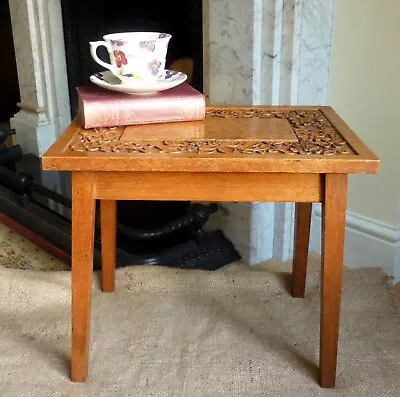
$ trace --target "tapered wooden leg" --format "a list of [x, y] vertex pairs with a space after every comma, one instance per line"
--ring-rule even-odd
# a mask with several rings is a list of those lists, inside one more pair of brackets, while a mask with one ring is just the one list
[[304, 297], [305, 290], [307, 266], [310, 230], [312, 207], [312, 203], [296, 203], [296, 212], [295, 235], [295, 242], [293, 263], [292, 272], [292, 296], [302, 298]]
[[94, 239], [95, 207], [95, 203], [94, 192], [95, 190], [93, 173], [87, 172], [73, 172], [72, 175], [72, 346], [71, 369], [71, 379], [75, 382], [84, 382], [88, 374], [88, 366], [90, 331], [91, 303], [93, 263]]
[[340, 313], [344, 248], [346, 207], [347, 195], [347, 182], [348, 178], [347, 174], [327, 174], [325, 180], [325, 192], [322, 215], [323, 229], [322, 252], [321, 307], [320, 340], [320, 385], [327, 388], [335, 386]]
[[101, 241], [102, 263], [102, 292], [113, 292], [115, 287], [116, 250], [116, 200], [100, 200], [101, 220]]

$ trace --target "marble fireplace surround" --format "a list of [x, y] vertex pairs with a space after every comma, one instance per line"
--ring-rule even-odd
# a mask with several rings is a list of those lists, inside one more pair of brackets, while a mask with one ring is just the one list
[[[204, 79], [204, 91], [210, 103], [253, 104], [278, 104], [325, 105], [327, 100], [334, 0], [203, 0]], [[43, 154], [70, 121], [70, 114], [60, 0], [9, 0], [21, 97], [20, 110], [11, 120], [11, 125], [16, 131], [17, 140], [25, 153]], [[291, 255], [292, 249], [294, 206], [289, 203], [225, 203], [217, 216], [210, 220], [209, 227], [221, 227], [247, 263], [254, 264], [272, 257], [286, 261]], [[43, 183], [64, 193], [68, 193], [68, 183], [57, 173], [42, 173]]]

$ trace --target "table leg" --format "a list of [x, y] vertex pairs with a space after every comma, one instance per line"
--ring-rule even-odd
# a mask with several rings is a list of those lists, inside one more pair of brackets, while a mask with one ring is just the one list
[[101, 222], [101, 241], [102, 263], [102, 292], [113, 292], [115, 287], [116, 250], [116, 228], [117, 224], [116, 219], [117, 214], [116, 200], [100, 200]]
[[95, 204], [95, 185], [94, 174], [90, 172], [73, 172], [72, 175], [72, 343], [71, 376], [72, 381], [77, 382], [84, 382], [88, 373], [88, 364], [90, 332], [91, 302], [92, 286], [93, 264], [94, 240]]
[[322, 244], [321, 304], [320, 337], [320, 385], [327, 388], [335, 386], [340, 315], [340, 310], [345, 231], [346, 204], [347, 198], [347, 182], [348, 178], [347, 174], [327, 174], [325, 177], [325, 193], [322, 208], [323, 229]]
[[312, 207], [312, 203], [296, 203], [296, 212], [295, 235], [295, 242], [293, 263], [292, 272], [292, 297], [304, 298], [306, 278], [308, 255], [310, 230]]

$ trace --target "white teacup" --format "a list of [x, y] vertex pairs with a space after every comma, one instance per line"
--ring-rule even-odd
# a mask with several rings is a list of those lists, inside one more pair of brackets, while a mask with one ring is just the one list
[[[128, 83], [140, 80], [153, 82], [163, 75], [165, 68], [166, 58], [169, 42], [172, 36], [166, 33], [148, 32], [126, 32], [124, 33], [116, 33], [103, 36], [104, 41], [100, 41], [90, 42], [90, 50], [92, 58], [99, 64], [109, 70], [124, 83]], [[102, 61], [97, 55], [97, 48], [100, 46], [105, 46], [109, 54], [111, 64]]]

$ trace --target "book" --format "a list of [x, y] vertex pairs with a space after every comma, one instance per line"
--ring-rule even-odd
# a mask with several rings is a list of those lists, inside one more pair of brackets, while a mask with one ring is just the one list
[[108, 91], [100, 87], [94, 86], [85, 86], [77, 87], [79, 107], [78, 114], [85, 129], [100, 127], [111, 127], [125, 125], [134, 125], [186, 121], [203, 120], [205, 116], [206, 107], [204, 95], [185, 82], [178, 86], [167, 90], [158, 92], [151, 95], [129, 95], [112, 91]]

